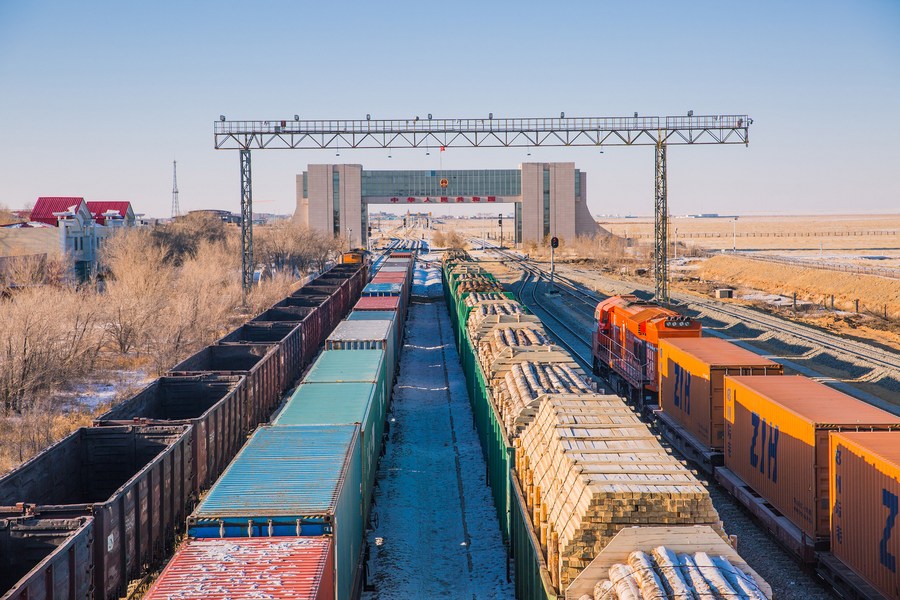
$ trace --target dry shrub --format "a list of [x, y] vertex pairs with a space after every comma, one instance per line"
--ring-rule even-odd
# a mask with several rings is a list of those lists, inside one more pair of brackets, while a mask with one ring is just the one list
[[454, 249], [463, 250], [467, 248], [467, 244], [464, 237], [454, 229], [450, 229], [445, 236], [444, 247], [448, 249]]
[[9, 291], [14, 287], [27, 287], [39, 285], [65, 285], [69, 279], [70, 267], [61, 255], [51, 255], [41, 254], [24, 256], [7, 257], [2, 260], [2, 268], [0, 268], [0, 292]]
[[446, 237], [442, 230], [436, 230], [432, 235], [432, 244], [436, 247], [442, 248], [445, 247], [446, 241]]
[[0, 476], [64, 437], [79, 427], [90, 426], [92, 417], [89, 411], [82, 409], [63, 410], [45, 397], [24, 407], [22, 411], [0, 416], [0, 428], [3, 432], [0, 445]]
[[298, 277], [312, 270], [323, 270], [329, 261], [334, 260], [344, 248], [348, 248], [348, 242], [345, 238], [335, 237], [292, 221], [283, 221], [271, 225], [261, 226], [254, 230], [255, 258], [257, 262], [266, 266], [277, 272], [286, 272]]
[[71, 288], [42, 287], [23, 290], [0, 302], [0, 398], [4, 411], [20, 411], [37, 396], [69, 378], [90, 372], [96, 364], [102, 338], [99, 325], [100, 317], [95, 293]]

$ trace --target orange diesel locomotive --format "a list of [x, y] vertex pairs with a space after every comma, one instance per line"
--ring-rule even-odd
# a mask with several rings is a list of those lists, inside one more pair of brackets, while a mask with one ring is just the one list
[[658, 344], [660, 339], [695, 337], [701, 337], [701, 324], [695, 320], [632, 295], [621, 295], [611, 297], [599, 303], [595, 311], [597, 326], [592, 335], [592, 348], [594, 372], [599, 375], [610, 378], [618, 393], [631, 399], [642, 407], [647, 404], [655, 403], [658, 392]]

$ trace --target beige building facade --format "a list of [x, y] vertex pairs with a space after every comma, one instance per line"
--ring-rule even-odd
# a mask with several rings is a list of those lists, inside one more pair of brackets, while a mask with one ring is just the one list
[[[478, 204], [488, 207], [492, 204], [513, 203], [515, 207], [515, 242], [542, 241], [549, 236], [571, 239], [578, 235], [594, 235], [600, 230], [587, 207], [586, 188], [586, 174], [576, 169], [574, 163], [524, 163], [517, 169], [498, 170], [364, 171], [361, 165], [345, 164], [309, 165], [306, 172], [297, 175], [295, 220], [318, 230], [348, 238], [353, 246], [366, 246], [369, 205]], [[410, 210], [420, 211], [429, 207], [409, 206]]]

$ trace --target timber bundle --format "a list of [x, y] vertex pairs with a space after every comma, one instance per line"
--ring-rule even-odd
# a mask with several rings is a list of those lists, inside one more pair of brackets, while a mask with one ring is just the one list
[[502, 286], [495, 280], [482, 274], [466, 274], [459, 279], [456, 293], [459, 295], [468, 292], [502, 292]]
[[465, 306], [470, 308], [481, 302], [491, 300], [502, 300], [506, 298], [501, 292], [472, 292], [464, 299]]
[[524, 347], [550, 346], [551, 342], [543, 330], [535, 325], [529, 323], [524, 326], [516, 328], [512, 326], [498, 327], [488, 334], [485, 338], [478, 342], [478, 354], [480, 363], [489, 367], [493, 362], [494, 358], [507, 348]]
[[645, 424], [617, 396], [581, 395], [568, 398], [549, 396], [541, 402], [536, 415], [516, 441], [516, 470], [552, 575], [559, 578], [555, 583], [563, 588], [574, 579], [623, 527], [634, 524], [639, 515], [641, 525], [709, 525], [724, 537], [718, 515], [705, 488], [678, 460], [668, 454]]
[[524, 414], [528, 408], [532, 408], [534, 401], [546, 394], [590, 394], [591, 390], [585, 380], [566, 363], [541, 364], [529, 361], [523, 361], [512, 366], [498, 386], [497, 401], [499, 411], [509, 435], [515, 437], [524, 425], [523, 417], [531, 416]]
[[680, 600], [712, 600], [722, 598], [743, 598], [749, 600], [766, 600], [766, 596], [753, 579], [734, 566], [727, 558], [720, 556], [711, 556], [704, 552], [678, 554], [662, 545], [648, 553], [641, 551], [633, 551], [625, 562], [612, 565], [609, 570], [608, 577], [596, 583], [592, 595], [585, 594], [578, 600], [642, 600], [646, 598]]

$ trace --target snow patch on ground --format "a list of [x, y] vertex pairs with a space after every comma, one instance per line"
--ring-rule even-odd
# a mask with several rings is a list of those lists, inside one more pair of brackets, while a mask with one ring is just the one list
[[364, 599], [454, 598], [513, 599], [514, 588], [506, 579], [506, 554], [485, 475], [486, 469], [473, 419], [445, 302], [411, 305], [398, 380], [389, 417], [390, 437], [380, 467], [373, 512], [374, 529], [368, 535], [371, 557], [369, 563], [369, 582], [376, 590], [362, 594]]
[[156, 378], [140, 370], [117, 370], [99, 375], [92, 381], [86, 381], [72, 382], [67, 389], [61, 390], [57, 396], [64, 402], [85, 407], [93, 411], [99, 406], [111, 403], [123, 390], [140, 390]]

